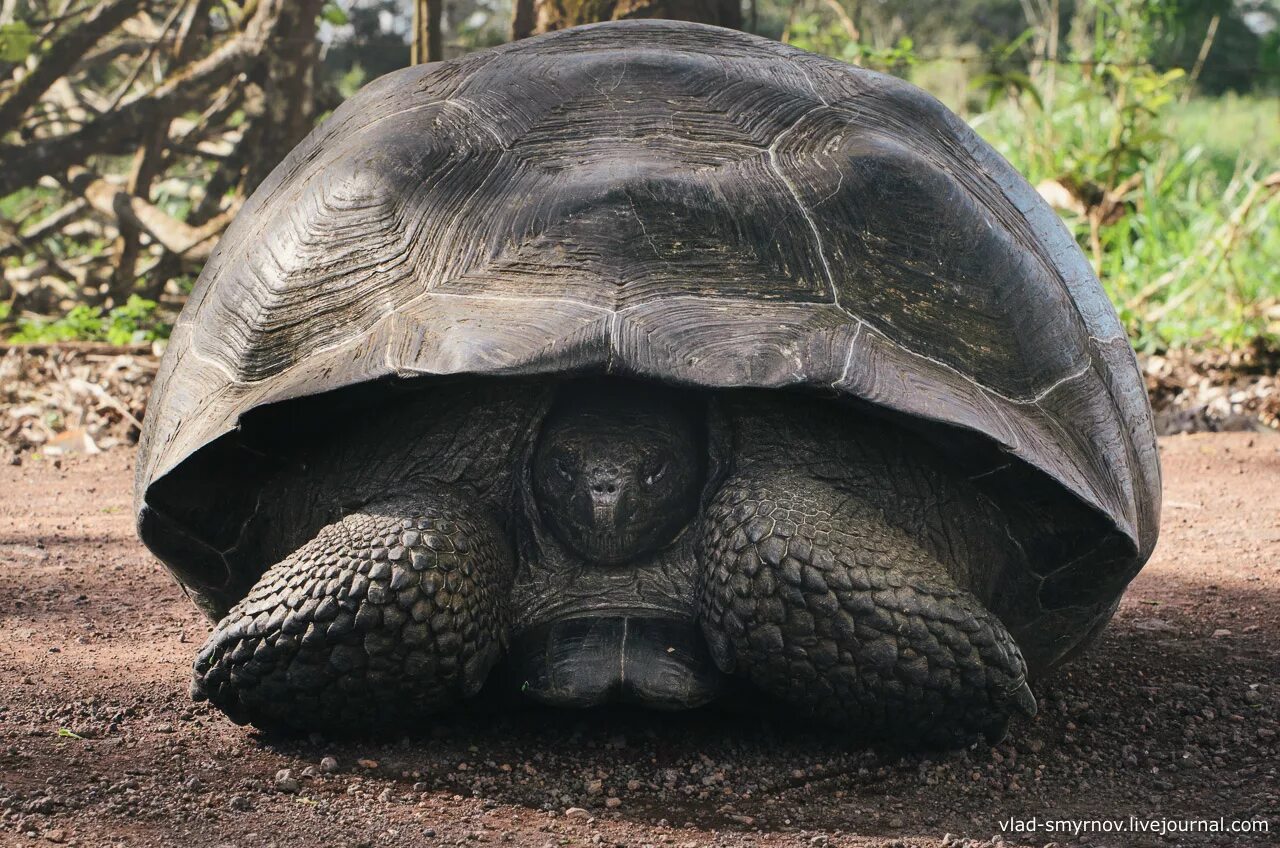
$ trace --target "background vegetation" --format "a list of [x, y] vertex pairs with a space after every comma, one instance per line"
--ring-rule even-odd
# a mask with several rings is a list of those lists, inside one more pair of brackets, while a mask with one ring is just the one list
[[[748, 0], [741, 8], [683, 0], [636, 0], [625, 9], [732, 24], [797, 46], [905, 77], [930, 90], [959, 112], [1059, 209], [1098, 271], [1137, 345], [1148, 352], [1177, 348], [1276, 351], [1280, 344], [1280, 4], [1273, 0], [955, 0]], [[15, 341], [88, 340], [116, 342], [161, 339], [221, 230], [268, 171], [314, 123], [369, 79], [410, 63], [411, 42], [427, 20], [446, 57], [500, 43], [511, 35], [573, 23], [586, 7], [559, 0], [449, 0], [432, 6], [417, 0], [0, 0], [0, 337]], [[590, 6], [605, 16], [626, 14], [623, 4]]]

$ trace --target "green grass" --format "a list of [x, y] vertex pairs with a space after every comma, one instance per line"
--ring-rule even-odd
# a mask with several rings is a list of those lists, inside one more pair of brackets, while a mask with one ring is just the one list
[[[1280, 98], [1273, 96], [1198, 97], [1184, 70], [1157, 71], [1147, 63], [1168, 32], [1161, 6], [1137, 0], [1082, 0], [1076, 6], [1082, 37], [1065, 40], [1057, 65], [1025, 63], [1031, 30], [1006, 46], [981, 55], [970, 45], [932, 45], [924, 53], [962, 56], [966, 60], [931, 59], [908, 51], [891, 59], [859, 51], [835, 19], [815, 12], [793, 23], [790, 34], [794, 45], [899, 74], [926, 88], [958, 112], [1034, 186], [1052, 180], [1072, 189], [1088, 210], [1061, 214], [1094, 266], [1137, 348], [1142, 350], [1280, 348], [1280, 187], [1267, 183], [1280, 169]], [[1096, 203], [1108, 195], [1119, 203]]]
[[1280, 168], [1280, 122], [1275, 121], [1276, 100], [1237, 98], [1175, 100], [1176, 85], [1140, 115], [1127, 146], [1114, 144], [1123, 120], [1113, 102], [1099, 97], [1084, 82], [1071, 80], [1043, 110], [1027, 97], [1005, 101], [971, 120], [975, 128], [1035, 185], [1043, 180], [1068, 178], [1115, 187], [1131, 175], [1137, 182], [1124, 196], [1124, 215], [1099, 227], [1096, 245], [1086, 216], [1063, 214], [1081, 246], [1095, 263], [1102, 281], [1138, 349], [1155, 352], [1169, 348], [1234, 349], [1257, 344], [1275, 350], [1280, 341], [1280, 196], [1261, 182]]
[[[19, 318], [16, 331], [8, 340], [13, 343], [45, 343], [75, 341], [99, 341], [119, 345], [144, 343], [167, 337], [170, 328], [157, 317], [157, 303], [134, 295], [123, 305], [108, 311], [82, 304], [74, 307], [65, 315], [57, 318]], [[9, 316], [0, 314], [0, 322]]]
[[1246, 97], [1231, 93], [1217, 98], [1200, 97], [1170, 106], [1164, 121], [1164, 130], [1175, 143], [1184, 147], [1201, 147], [1219, 174], [1228, 178], [1240, 162], [1268, 162], [1270, 171], [1280, 166], [1280, 97]]

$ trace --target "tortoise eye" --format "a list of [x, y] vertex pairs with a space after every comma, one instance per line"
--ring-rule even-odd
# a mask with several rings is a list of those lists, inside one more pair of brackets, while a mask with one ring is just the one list
[[649, 473], [644, 480], [646, 486], [651, 486], [656, 482], [664, 477], [668, 469], [668, 463], [664, 461]]
[[572, 468], [564, 456], [555, 458], [555, 467], [559, 474], [568, 480], [572, 480], [573, 478]]

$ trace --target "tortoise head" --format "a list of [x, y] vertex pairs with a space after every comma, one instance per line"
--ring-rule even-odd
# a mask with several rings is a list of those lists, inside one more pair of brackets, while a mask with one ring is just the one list
[[705, 466], [704, 445], [696, 412], [675, 392], [631, 383], [590, 381], [567, 386], [546, 418], [533, 458], [532, 482], [541, 513], [558, 539], [588, 562], [605, 565], [624, 563], [660, 548], [672, 540], [695, 514]]

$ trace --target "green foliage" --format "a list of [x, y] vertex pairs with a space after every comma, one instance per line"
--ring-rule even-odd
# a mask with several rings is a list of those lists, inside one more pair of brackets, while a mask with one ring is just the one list
[[334, 108], [364, 82], [408, 65], [410, 60], [409, 33], [411, 5], [400, 0], [371, 0], [357, 4], [346, 4], [347, 21], [325, 52], [321, 76], [324, 90], [334, 93], [329, 99], [321, 99], [325, 109]]
[[1276, 97], [1247, 96], [1229, 93], [1216, 97], [1195, 97], [1169, 105], [1163, 115], [1164, 127], [1171, 143], [1186, 148], [1195, 146], [1203, 149], [1206, 160], [1224, 180], [1228, 180], [1240, 162], [1276, 162], [1280, 155], [1280, 104]]
[[[1280, 299], [1275, 269], [1280, 266], [1280, 237], [1275, 194], [1259, 182], [1280, 165], [1280, 131], [1271, 101], [1269, 122], [1250, 101], [1222, 102], [1185, 100], [1187, 80], [1182, 69], [1160, 70], [1151, 63], [1167, 21], [1168, 5], [1128, 0], [1080, 2], [1076, 25], [1086, 28], [1088, 39], [1076, 34], [1076, 53], [1069, 64], [1038, 71], [1036, 96], [1013, 86], [984, 114], [973, 120], [974, 127], [1035, 185], [1050, 180], [1071, 189], [1085, 209], [1064, 212], [1065, 219], [1092, 261], [1137, 346], [1150, 351], [1179, 346], [1238, 348], [1260, 341], [1270, 347], [1280, 346], [1280, 325], [1268, 316]], [[1209, 125], [1214, 121], [1236, 129], [1225, 132]]]
[[42, 343], [76, 341], [97, 341], [120, 345], [142, 343], [167, 338], [170, 328], [159, 319], [155, 302], [134, 295], [124, 304], [104, 313], [103, 308], [79, 304], [63, 316], [57, 319], [19, 318], [17, 332], [10, 337], [10, 343]]
[[970, 84], [972, 88], [986, 93], [986, 109], [991, 110], [1006, 94], [1015, 97], [1027, 96], [1041, 108], [1045, 107], [1039, 90], [1027, 72], [1020, 52], [1021, 48], [1035, 37], [1035, 28], [1028, 28], [1010, 43], [992, 51], [988, 57], [989, 69], [975, 77]]
[[24, 62], [30, 54], [39, 38], [25, 22], [20, 22], [0, 24], [0, 61], [15, 63]]
[[342, 26], [348, 24], [350, 19], [346, 11], [335, 2], [326, 2], [323, 6], [319, 16], [321, 20], [334, 26]]
[[799, 48], [837, 57], [845, 61], [882, 72], [901, 73], [916, 63], [914, 43], [910, 37], [902, 36], [890, 46], [880, 47], [861, 39], [850, 39], [847, 25], [839, 21], [825, 21], [817, 12], [798, 16], [792, 20], [786, 33], [788, 43]]
[[1155, 47], [1154, 64], [1160, 68], [1180, 66], [1190, 68], [1196, 63], [1210, 24], [1217, 19], [1212, 48], [1206, 58], [1198, 82], [1198, 90], [1215, 95], [1230, 91], [1280, 93], [1280, 4], [1272, 0], [1177, 0], [1166, 22], [1167, 36]]
[[[1194, 97], [1185, 70], [1160, 64], [1185, 21], [1185, 0], [1079, 0], [1067, 5], [1058, 62], [1043, 62], [1037, 30], [1026, 30], [991, 48], [968, 68], [979, 114], [969, 116], [973, 127], [1035, 185], [1050, 183], [1075, 199], [1062, 213], [1064, 220], [1095, 267], [1137, 347], [1150, 351], [1179, 347], [1239, 348], [1258, 343], [1280, 349], [1280, 192], [1263, 182], [1280, 168], [1280, 130], [1274, 98], [1234, 97], [1215, 99]], [[856, 62], [859, 48], [836, 17], [815, 13], [792, 22], [793, 43]], [[907, 76], [914, 69], [911, 62], [891, 62], [881, 67]], [[1205, 33], [1195, 36], [1197, 51]]]
[[363, 66], [357, 61], [350, 67], [348, 71], [336, 80], [336, 85], [339, 93], [344, 100], [355, 94], [368, 80], [368, 75]]

